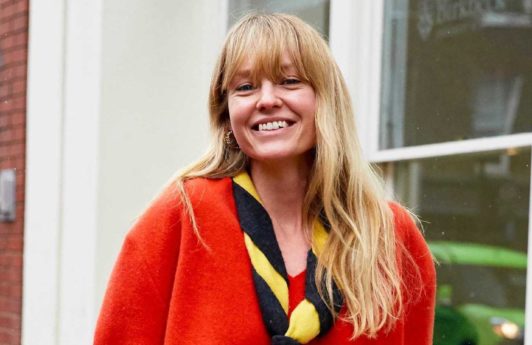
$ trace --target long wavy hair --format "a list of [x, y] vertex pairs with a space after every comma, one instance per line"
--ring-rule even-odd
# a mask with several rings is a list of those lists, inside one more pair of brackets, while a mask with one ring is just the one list
[[243, 152], [228, 145], [223, 138], [229, 126], [227, 88], [233, 77], [245, 59], [252, 59], [254, 76], [266, 76], [276, 81], [282, 76], [281, 59], [282, 53], [288, 53], [302, 80], [312, 86], [315, 92], [317, 108], [315, 116], [316, 136], [315, 153], [303, 206], [304, 221], [310, 224], [316, 217], [325, 216], [330, 226], [330, 233], [323, 251], [319, 254], [316, 277], [321, 296], [331, 308], [334, 304], [333, 291], [333, 281], [337, 284], [343, 295], [347, 310], [345, 319], [354, 326], [353, 339], [363, 334], [370, 337], [375, 336], [379, 330], [391, 328], [403, 310], [402, 285], [397, 256], [397, 246], [393, 223], [393, 215], [387, 203], [381, 181], [368, 163], [363, 159], [356, 131], [350, 98], [344, 79], [332, 56], [327, 44], [317, 31], [297, 17], [284, 14], [249, 14], [236, 23], [228, 33], [212, 77], [209, 98], [210, 120], [213, 140], [209, 150], [199, 161], [181, 171], [177, 177], [177, 184], [197, 235], [201, 238], [191, 203], [185, 192], [184, 184], [186, 180], [197, 177], [218, 178], [234, 176], [248, 167], [249, 159]]

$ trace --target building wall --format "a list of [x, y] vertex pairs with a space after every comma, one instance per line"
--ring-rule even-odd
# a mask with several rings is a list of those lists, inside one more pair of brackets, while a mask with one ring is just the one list
[[109, 274], [126, 232], [140, 213], [175, 172], [197, 159], [206, 149], [208, 142], [208, 114], [207, 99], [211, 72], [214, 67], [215, 57], [224, 33], [218, 20], [226, 18], [217, 15], [220, 9], [207, 1], [164, 1], [157, 6], [142, 0], [129, 1], [126, 7], [121, 0], [104, 1], [102, 29], [104, 33], [102, 44], [101, 102], [99, 131], [98, 222], [96, 282], [97, 300], [101, 299], [106, 286]]
[[1, 0], [0, 5], [0, 169], [16, 169], [16, 218], [14, 222], [0, 222], [0, 344], [20, 344], [21, 326], [21, 311], [23, 250], [25, 163], [26, 90], [28, 11], [28, 0]]
[[31, 3], [27, 125], [27, 167], [24, 263], [23, 344], [90, 344], [104, 291], [113, 265], [126, 233], [137, 217], [175, 172], [201, 155], [208, 143], [208, 122], [207, 97], [211, 72], [224, 32], [226, 15], [220, 15], [224, 5], [214, 6], [210, 0], [192, 1], [165, 0], [155, 4], [140, 0], [80, 0], [76, 1], [54, 0], [49, 2], [35, 1]]

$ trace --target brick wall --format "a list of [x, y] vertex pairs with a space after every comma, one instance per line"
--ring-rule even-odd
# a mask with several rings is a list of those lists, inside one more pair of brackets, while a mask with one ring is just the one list
[[28, 0], [0, 0], [0, 169], [16, 169], [16, 187], [17, 213], [15, 222], [0, 222], [0, 345], [20, 344], [21, 328], [22, 282], [23, 252], [23, 238], [25, 163], [25, 132], [27, 51], [28, 23]]

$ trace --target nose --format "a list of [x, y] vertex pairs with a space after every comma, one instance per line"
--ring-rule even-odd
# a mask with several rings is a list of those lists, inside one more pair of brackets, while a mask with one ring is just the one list
[[275, 84], [268, 80], [263, 80], [261, 83], [259, 98], [256, 105], [257, 109], [261, 111], [266, 111], [282, 105], [282, 100], [276, 92]]

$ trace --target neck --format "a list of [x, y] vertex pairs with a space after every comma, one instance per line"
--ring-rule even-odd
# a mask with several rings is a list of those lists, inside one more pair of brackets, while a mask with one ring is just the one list
[[272, 220], [277, 234], [291, 236], [295, 234], [304, 234], [305, 231], [302, 216], [303, 202], [305, 196], [311, 164], [307, 158], [301, 158], [301, 159], [286, 161], [266, 162], [252, 161], [251, 166], [251, 177], [257, 191], [263, 202], [265, 208]]

